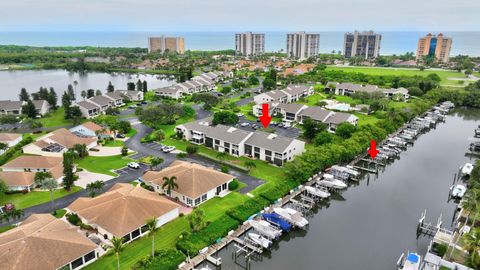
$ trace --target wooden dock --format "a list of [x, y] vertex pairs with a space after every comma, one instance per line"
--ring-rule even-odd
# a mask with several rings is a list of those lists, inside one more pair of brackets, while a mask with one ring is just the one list
[[218, 243], [209, 246], [207, 251], [192, 258], [187, 260], [184, 264], [180, 265], [178, 269], [181, 270], [190, 270], [201, 263], [206, 260], [214, 264], [222, 261], [214, 257], [213, 255], [237, 238], [251, 228], [251, 226], [248, 222], [243, 224], [236, 230], [232, 233], [224, 238]]

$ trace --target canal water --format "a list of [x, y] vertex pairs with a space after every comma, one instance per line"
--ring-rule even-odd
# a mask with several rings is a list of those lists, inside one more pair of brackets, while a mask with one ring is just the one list
[[110, 80], [116, 89], [127, 89], [127, 82], [137, 82], [138, 79], [147, 81], [149, 89], [168, 86], [175, 82], [171, 80], [159, 79], [155, 75], [141, 74], [133, 74], [115, 75], [107, 73], [92, 72], [83, 74], [70, 72], [63, 70], [26, 70], [24, 71], [0, 71], [0, 100], [18, 100], [21, 88], [26, 88], [28, 92], [37, 92], [40, 87], [53, 87], [59, 96], [67, 90], [68, 84], [74, 85], [74, 81], [78, 81], [77, 90], [77, 98], [80, 98], [80, 94], [82, 90], [95, 89], [99, 89], [104, 93]]
[[[443, 225], [450, 228], [456, 205], [448, 200], [449, 189], [452, 184], [454, 175], [464, 163], [472, 159], [464, 155], [473, 137], [473, 131], [480, 123], [480, 110], [459, 109], [447, 117], [446, 123], [439, 123], [436, 128], [420, 136], [411, 147], [401, 154], [400, 159], [389, 165], [377, 175], [366, 176], [360, 183], [337, 195], [325, 205], [319, 208], [310, 220], [309, 230], [305, 232], [298, 231], [286, 236], [274, 246], [271, 252], [264, 253], [262, 260], [257, 262], [251, 261], [251, 269], [272, 270], [286, 269], [331, 270], [381, 270], [396, 269], [395, 264], [401, 253], [410, 250], [424, 254], [429, 243], [429, 238], [425, 237], [416, 238], [416, 227], [422, 211], [427, 209], [427, 221], [436, 222], [437, 218], [442, 214]], [[232, 253], [236, 250], [232, 244], [218, 253], [222, 258], [222, 269], [245, 269], [233, 262]], [[237, 260], [241, 264], [245, 263], [244, 258]]]

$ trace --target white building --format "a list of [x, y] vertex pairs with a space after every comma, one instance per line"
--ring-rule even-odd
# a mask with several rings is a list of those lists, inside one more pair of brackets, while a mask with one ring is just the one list
[[[141, 180], [150, 185], [159, 193], [164, 194], [185, 204], [192, 207], [197, 206], [216, 196], [225, 196], [228, 192], [228, 184], [234, 180], [234, 176], [217, 171], [212, 168], [205, 167], [201, 165], [178, 160], [173, 162], [170, 166], [160, 171], [149, 171], [142, 176]], [[176, 182], [179, 187], [169, 191], [168, 189], [162, 187], [165, 178], [176, 177]]]
[[318, 55], [319, 52], [320, 34], [316, 34], [301, 32], [297, 32], [295, 33], [291, 33], [287, 34], [287, 42], [286, 51], [288, 56], [296, 58], [302, 60], [313, 56]]
[[244, 33], [239, 33], [235, 34], [235, 44], [236, 52], [244, 56], [251, 56], [256, 55], [263, 54], [265, 50], [265, 34], [258, 34], [250, 32], [246, 32]]

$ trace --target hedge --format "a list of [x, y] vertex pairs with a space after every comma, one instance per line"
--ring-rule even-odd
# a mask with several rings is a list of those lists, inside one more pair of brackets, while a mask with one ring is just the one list
[[289, 192], [293, 187], [289, 187], [291, 186], [284, 184], [286, 185], [278, 185], [272, 186], [266, 189], [259, 194], [259, 196], [271, 203], [273, 203], [284, 196], [288, 194]]
[[226, 215], [216, 220], [200, 231], [182, 235], [176, 244], [177, 249], [183, 252], [185, 255], [194, 256], [203, 248], [208, 246], [214, 244], [217, 239], [223, 237], [228, 234], [228, 232], [237, 228], [240, 224], [240, 222]]
[[29, 136], [23, 139], [16, 145], [7, 150], [5, 153], [0, 156], [0, 166], [5, 164], [6, 163], [13, 157], [14, 157], [17, 152], [22, 150], [23, 146], [24, 146], [32, 142], [33, 141], [32, 137]]
[[241, 205], [227, 211], [227, 215], [236, 220], [240, 222], [244, 222], [246, 220], [252, 215], [259, 212], [260, 211], [266, 206], [269, 204], [269, 201], [261, 197], [253, 197], [255, 198], [251, 198]]
[[236, 170], [246, 173], [250, 172], [249, 171], [247, 168], [239, 165], [232, 164], [228, 162], [223, 161], [210, 156], [201, 152], [199, 152], [195, 155], [197, 155], [204, 158], [219, 164], [228, 166], [229, 167]]
[[171, 248], [172, 249], [166, 249], [155, 251], [155, 257], [149, 256], [144, 258], [139, 261], [133, 265], [131, 269], [136, 270], [155, 270], [159, 269], [164, 270], [176, 270], [179, 264], [185, 261], [186, 257], [183, 253], [175, 249]]

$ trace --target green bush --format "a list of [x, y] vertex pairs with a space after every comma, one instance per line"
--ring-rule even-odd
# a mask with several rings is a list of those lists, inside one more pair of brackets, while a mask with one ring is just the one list
[[293, 188], [288, 185], [274, 185], [276, 186], [272, 186], [260, 193], [260, 196], [265, 199], [271, 203], [275, 202], [277, 199], [282, 197], [289, 193], [290, 189]]
[[73, 225], [78, 226], [81, 222], [81, 221], [77, 214], [76, 214], [71, 213], [66, 215], [68, 221]]
[[186, 158], [187, 156], [187, 154], [183, 152], [179, 153], [175, 156], [178, 158], [183, 159], [181, 158]]
[[172, 249], [167, 249], [163, 250], [155, 251], [155, 257], [149, 256], [142, 259], [133, 265], [132, 268], [134, 270], [155, 270], [159, 269], [164, 270], [176, 270], [179, 264], [186, 260], [186, 256], [182, 253], [176, 249], [170, 248]]
[[5, 153], [0, 156], [0, 165], [4, 165], [6, 163], [18, 153], [16, 152], [22, 151], [22, 148], [26, 145], [32, 142], [34, 142], [33, 141], [32, 137], [29, 136], [25, 138], [16, 145], [7, 150]]
[[193, 145], [188, 145], [186, 148], [186, 152], [189, 154], [194, 154], [198, 152], [198, 147]]
[[236, 190], [238, 188], [239, 184], [237, 180], [235, 178], [233, 181], [228, 184], [228, 189], [231, 191]]
[[187, 254], [191, 256], [195, 256], [201, 249], [214, 243], [217, 239], [225, 236], [229, 231], [237, 228], [240, 222], [228, 216], [223, 216], [211, 223], [203, 229], [197, 232], [189, 234], [183, 234], [177, 242], [176, 247], [185, 254]]
[[222, 173], [227, 173], [231, 170], [230, 169], [228, 166], [224, 165], [222, 165], [220, 169]]
[[236, 220], [240, 222], [244, 222], [246, 220], [251, 216], [256, 213], [257, 213], [263, 209], [263, 208], [269, 204], [269, 201], [261, 197], [253, 197], [255, 198], [251, 198], [241, 205], [231, 209], [227, 211], [227, 215]]

